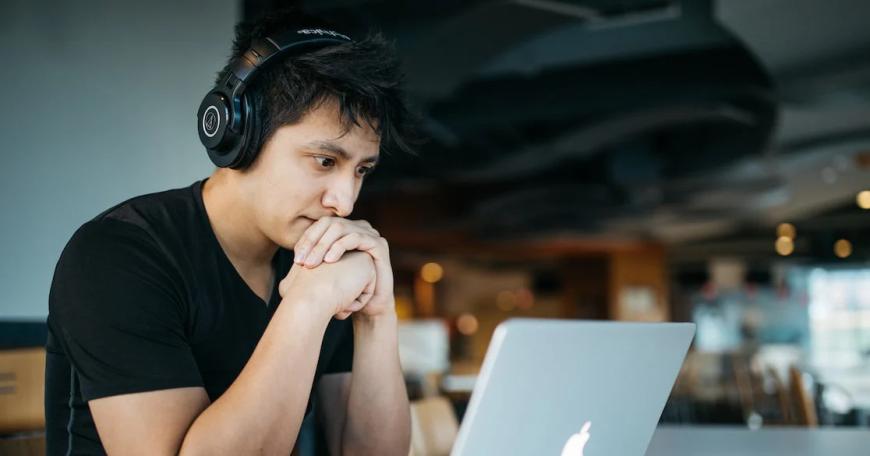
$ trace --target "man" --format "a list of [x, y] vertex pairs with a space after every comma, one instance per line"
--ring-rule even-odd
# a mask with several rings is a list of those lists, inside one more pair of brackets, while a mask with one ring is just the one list
[[[329, 454], [407, 455], [410, 437], [409, 408], [398, 358], [392, 275], [387, 242], [365, 221], [348, 221], [365, 176], [375, 167], [382, 147], [406, 148], [407, 112], [400, 98], [398, 65], [390, 47], [377, 35], [358, 41], [330, 42], [259, 67], [244, 92], [255, 123], [249, 124], [251, 160], [238, 168], [218, 168], [209, 178], [187, 187], [133, 198], [100, 214], [77, 230], [58, 260], [49, 300], [46, 387], [47, 450], [49, 454], [196, 455], [290, 454], [301, 449], [299, 428], [316, 416]], [[237, 28], [233, 57], [218, 77], [219, 87], [252, 44], [291, 29], [301, 16], [283, 12]], [[200, 121], [208, 136], [218, 124], [203, 117]]]

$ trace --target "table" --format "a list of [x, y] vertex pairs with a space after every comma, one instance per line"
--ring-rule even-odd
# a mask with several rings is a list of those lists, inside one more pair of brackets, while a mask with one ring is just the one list
[[866, 455], [870, 454], [870, 428], [835, 428], [831, 427], [809, 428], [765, 428], [755, 431], [739, 427], [699, 426], [661, 426], [656, 430], [645, 456], [777, 456], [833, 456]]

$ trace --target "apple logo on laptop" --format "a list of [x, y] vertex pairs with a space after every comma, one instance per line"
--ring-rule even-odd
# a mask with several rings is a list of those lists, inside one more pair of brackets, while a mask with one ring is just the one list
[[572, 435], [568, 440], [562, 450], [561, 456], [583, 456], [583, 453], [585, 445], [590, 438], [589, 430], [591, 426], [591, 421], [586, 421], [579, 432]]

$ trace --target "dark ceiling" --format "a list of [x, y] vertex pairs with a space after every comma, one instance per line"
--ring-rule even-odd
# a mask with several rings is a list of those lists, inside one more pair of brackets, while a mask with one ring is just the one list
[[[376, 215], [378, 205], [395, 203], [424, 209], [403, 221], [412, 230], [462, 232], [475, 239], [542, 237], [554, 233], [577, 235], [610, 235], [682, 243], [761, 230], [782, 220], [797, 221], [819, 213], [852, 213], [855, 190], [869, 183], [867, 168], [860, 165], [870, 147], [870, 125], [854, 118], [870, 111], [870, 35], [854, 16], [870, 17], [870, 5], [859, 1], [760, 0], [749, 6], [703, 0], [552, 1], [548, 0], [480, 1], [396, 1], [320, 0], [299, 5], [307, 12], [323, 16], [359, 35], [372, 27], [395, 39], [405, 65], [410, 102], [421, 113], [426, 141], [417, 157], [392, 155], [385, 159], [363, 193], [359, 210]], [[245, 14], [250, 17], [275, 6], [275, 1], [246, 1]], [[838, 177], [833, 183], [818, 180], [830, 166]], [[861, 225], [870, 228], [866, 210]], [[788, 43], [807, 49], [802, 55]], [[767, 23], [758, 14], [770, 15]]]

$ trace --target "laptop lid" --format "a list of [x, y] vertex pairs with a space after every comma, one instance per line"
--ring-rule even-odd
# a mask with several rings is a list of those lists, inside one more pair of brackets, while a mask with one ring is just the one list
[[511, 319], [500, 324], [493, 336], [452, 452], [453, 456], [497, 454], [526, 455], [560, 455], [566, 447], [571, 456], [643, 456], [673, 385], [695, 331], [693, 323], [646, 323], [529, 319]]

